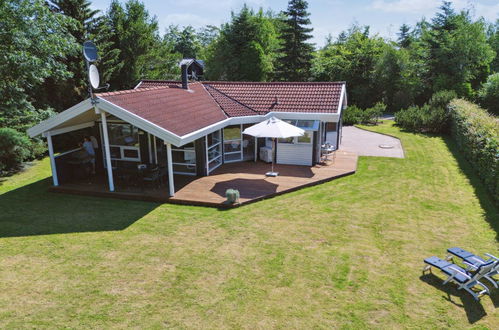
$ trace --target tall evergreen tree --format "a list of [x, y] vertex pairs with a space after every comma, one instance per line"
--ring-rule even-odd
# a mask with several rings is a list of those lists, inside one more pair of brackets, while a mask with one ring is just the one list
[[123, 64], [120, 69], [113, 72], [109, 81], [112, 89], [124, 89], [133, 87], [142, 78], [146, 78], [148, 74], [150, 55], [156, 52], [157, 48], [161, 46], [161, 40], [158, 33], [158, 24], [156, 18], [150, 16], [143, 3], [137, 0], [130, 0], [126, 2], [124, 8], [117, 0], [113, 0], [107, 14], [111, 28], [111, 35], [110, 42], [113, 44], [112, 48], [120, 49], [119, 62]]
[[397, 41], [399, 46], [402, 48], [407, 48], [411, 45], [412, 37], [410, 31], [410, 26], [406, 24], [403, 24], [400, 28], [398, 33], [398, 37]]
[[[48, 104], [57, 110], [61, 111], [82, 100], [87, 97], [87, 87], [86, 70], [80, 50], [67, 55], [65, 62], [72, 77], [62, 80], [52, 77], [48, 77], [41, 88], [40, 92], [37, 96], [37, 102], [41, 104]], [[53, 0], [48, 2], [49, 8], [54, 12], [72, 18], [71, 23], [65, 27], [79, 45], [89, 38], [94, 31], [97, 15], [99, 11], [91, 9], [91, 2], [87, 0]]]
[[210, 48], [207, 60], [207, 75], [208, 79], [214, 79], [241, 81], [266, 81], [272, 78], [274, 70], [274, 65], [276, 58], [276, 51], [279, 45], [278, 41], [277, 32], [271, 18], [263, 14], [262, 9], [255, 13], [245, 5], [237, 15], [233, 13], [231, 22], [222, 26], [220, 37], [214, 42]]
[[282, 56], [279, 60], [278, 72], [275, 74], [279, 80], [292, 81], [305, 81], [310, 79], [310, 71], [314, 48], [313, 44], [306, 42], [313, 37], [310, 33], [314, 30], [308, 26], [311, 24], [307, 10], [308, 6], [307, 2], [303, 0], [289, 0], [288, 7], [284, 14], [286, 17], [284, 21], [284, 26], [281, 32], [281, 37], [283, 41]]
[[467, 12], [455, 13], [450, 2], [444, 1], [439, 11], [432, 20], [429, 28], [423, 32], [422, 39], [427, 49], [428, 80], [433, 92], [449, 89], [456, 91], [460, 96], [473, 97], [473, 89], [478, 88], [488, 75], [489, 65], [493, 58], [493, 52], [487, 41], [484, 21], [480, 20], [473, 22]]
[[181, 28], [180, 30], [178, 26], [173, 25], [168, 27], [167, 31], [164, 38], [167, 43], [171, 44], [173, 51], [179, 53], [182, 58], [197, 58], [198, 53], [201, 47], [196, 31], [191, 25]]

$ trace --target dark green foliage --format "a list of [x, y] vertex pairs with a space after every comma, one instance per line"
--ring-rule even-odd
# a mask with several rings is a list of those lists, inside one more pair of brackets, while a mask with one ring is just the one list
[[499, 72], [499, 18], [494, 24], [490, 24], [488, 29], [487, 30], [488, 42], [490, 46], [495, 53], [496, 55], [491, 64], [490, 65], [490, 71], [495, 73]]
[[73, 37], [78, 46], [76, 50], [68, 54], [64, 62], [67, 68], [70, 73], [70, 77], [66, 77], [62, 79], [55, 77], [50, 77], [44, 81], [36, 96], [37, 103], [46, 104], [58, 111], [62, 111], [88, 97], [86, 69], [85, 64], [82, 58], [81, 46], [83, 42], [90, 39], [91, 35], [96, 33], [97, 23], [97, 15], [100, 11], [91, 9], [91, 2], [88, 0], [51, 0], [50, 7], [53, 12], [63, 15], [71, 19], [71, 24], [66, 25], [68, 33]]
[[353, 26], [345, 35], [343, 40], [338, 40], [325, 48], [317, 52], [312, 68], [314, 79], [318, 81], [347, 81], [349, 99], [350, 103], [363, 108], [371, 107], [381, 100], [380, 96], [384, 87], [376, 82], [374, 74], [377, 62], [384, 51], [386, 47], [385, 41], [378, 36], [369, 37], [369, 27], [363, 27]]
[[356, 106], [349, 106], [345, 111], [343, 115], [343, 122], [345, 125], [366, 124], [377, 124], [379, 119], [386, 110], [386, 105], [382, 103], [376, 103], [373, 107], [365, 109], [364, 110]]
[[487, 41], [484, 20], [473, 21], [467, 12], [456, 13], [452, 8], [451, 3], [444, 1], [439, 11], [433, 19], [428, 29], [422, 32], [422, 40], [427, 51], [425, 57], [428, 67], [428, 81], [433, 92], [446, 89], [455, 90], [460, 96], [473, 97], [473, 89], [477, 89], [488, 73], [489, 65], [495, 55]]
[[451, 100], [456, 97], [456, 93], [452, 91], [441, 91], [434, 94], [428, 103], [421, 106], [412, 106], [406, 109], [400, 111], [395, 114], [395, 120], [397, 124], [407, 130], [415, 132], [442, 133], [447, 132], [449, 121], [449, 114], [447, 106]]
[[231, 22], [223, 25], [219, 37], [211, 46], [208, 52], [206, 76], [211, 80], [257, 81], [266, 81], [270, 80], [273, 74], [276, 57], [276, 53], [279, 43], [276, 30], [271, 17], [265, 16], [261, 10], [256, 13], [245, 5], [238, 14], [232, 14]]
[[308, 4], [305, 0], [289, 0], [287, 10], [283, 12], [284, 16], [281, 32], [281, 37], [283, 44], [281, 51], [282, 55], [279, 60], [277, 79], [285, 81], [305, 81], [309, 80], [314, 48], [313, 44], [306, 42], [312, 38], [311, 32], [314, 30], [309, 27], [311, 23], [309, 18], [310, 14], [307, 12]]
[[158, 24], [156, 18], [150, 16], [143, 3], [136, 0], [128, 0], [123, 7], [117, 0], [113, 0], [107, 14], [112, 33], [110, 40], [112, 43], [112, 47], [120, 50], [119, 57], [119, 62], [122, 63], [122, 67], [111, 75], [109, 82], [112, 89], [125, 89], [134, 87], [139, 80], [146, 77], [150, 69], [149, 65], [150, 55], [154, 53], [161, 42], [158, 32]]
[[460, 99], [450, 102], [451, 129], [452, 135], [461, 151], [465, 157], [477, 171], [479, 175], [491, 193], [496, 202], [499, 203], [499, 122], [498, 118], [491, 115], [476, 105]]
[[67, 27], [73, 24], [72, 20], [64, 16], [50, 11], [43, 1], [12, 0], [10, 1], [0, 1], [0, 106], [0, 127], [8, 127], [17, 129], [21, 131], [43, 119], [51, 113], [47, 105], [35, 101], [40, 87], [46, 78], [59, 79], [67, 79], [70, 75], [65, 64], [66, 54], [70, 54], [78, 48], [72, 37], [67, 32]]
[[4, 170], [9, 170], [18, 168], [25, 160], [29, 159], [32, 155], [31, 149], [32, 145], [30, 140], [23, 134], [11, 128], [0, 128], [0, 172]]
[[172, 51], [180, 54], [181, 58], [197, 58], [200, 51], [201, 45], [197, 38], [197, 34], [195, 30], [192, 26], [187, 26], [180, 30], [178, 26], [169, 26], [164, 38], [166, 42], [172, 46]]
[[479, 92], [480, 101], [482, 106], [495, 115], [499, 115], [499, 72], [489, 76], [487, 80], [483, 85], [481, 90]]
[[412, 36], [410, 32], [411, 29], [409, 25], [405, 24], [403, 24], [400, 28], [399, 30], [398, 37], [397, 41], [399, 46], [402, 48], [408, 48], [411, 44], [413, 40], [412, 41]]
[[354, 105], [350, 106], [348, 106], [344, 111], [342, 119], [344, 125], [351, 125], [360, 124], [360, 123], [362, 119], [362, 114], [363, 110], [360, 108]]

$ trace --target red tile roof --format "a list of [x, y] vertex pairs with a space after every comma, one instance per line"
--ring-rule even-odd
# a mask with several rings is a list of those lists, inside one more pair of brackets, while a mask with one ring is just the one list
[[204, 85], [206, 89], [214, 99], [220, 106], [229, 117], [250, 116], [259, 115], [259, 113], [245, 105], [230, 97], [209, 85]]
[[205, 86], [209, 86], [215, 89], [229, 97], [260, 113], [266, 113], [271, 111], [286, 112], [304, 112], [327, 113], [336, 113], [338, 110], [342, 89], [344, 82], [306, 82], [302, 83], [286, 82], [202, 82]]
[[340, 103], [341, 94], [344, 82], [239, 82], [197, 82], [189, 84], [189, 90], [182, 89], [180, 81], [156, 80], [143, 80], [135, 89], [115, 92], [96, 94], [99, 96], [163, 128], [180, 136], [190, 133], [230, 117], [263, 115], [271, 111], [285, 112], [337, 113]]
[[102, 98], [175, 134], [182, 136], [228, 118], [210, 95], [200, 83], [193, 83], [189, 85], [189, 90], [167, 86], [159, 87], [141, 88], [132, 90], [95, 94], [99, 97]]

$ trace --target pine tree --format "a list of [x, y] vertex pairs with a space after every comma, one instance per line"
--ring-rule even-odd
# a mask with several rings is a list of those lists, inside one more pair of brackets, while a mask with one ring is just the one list
[[410, 31], [410, 26], [406, 24], [403, 24], [400, 28], [399, 30], [398, 37], [397, 41], [399, 46], [402, 48], [408, 48], [410, 45], [412, 41], [412, 37]]
[[279, 45], [277, 32], [272, 17], [266, 16], [261, 9], [256, 13], [251, 10], [247, 6], [243, 6], [242, 10], [237, 14], [232, 14], [231, 22], [223, 25], [220, 33], [220, 37], [215, 41], [208, 52], [207, 63], [207, 79], [216, 80], [253, 81], [266, 81], [272, 79], [276, 57], [276, 51]]
[[[57, 110], [61, 111], [71, 106], [87, 97], [87, 85], [86, 70], [80, 47], [80, 49], [67, 55], [65, 63], [72, 76], [64, 80], [58, 80], [51, 77], [46, 79], [41, 89], [37, 99], [38, 102], [48, 104]], [[94, 31], [97, 15], [99, 11], [91, 9], [91, 2], [87, 0], [54, 0], [47, 3], [52, 12], [64, 15], [71, 18], [70, 24], [67, 24], [66, 29], [74, 38], [79, 45], [86, 41]]]
[[306, 81], [310, 79], [311, 60], [312, 62], [314, 48], [313, 44], [306, 42], [313, 37], [310, 33], [314, 30], [308, 27], [311, 23], [307, 10], [308, 6], [307, 2], [303, 0], [290, 0], [287, 9], [284, 13], [286, 17], [284, 21], [285, 25], [281, 32], [283, 41], [282, 56], [279, 61], [279, 69], [276, 75], [279, 80], [292, 81]]

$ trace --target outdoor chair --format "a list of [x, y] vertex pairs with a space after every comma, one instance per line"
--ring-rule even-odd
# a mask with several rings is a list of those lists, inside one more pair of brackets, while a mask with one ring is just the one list
[[149, 170], [140, 170], [143, 183], [150, 183], [150, 184], [155, 186], [159, 189], [161, 185], [160, 178], [160, 172], [158, 167], [154, 168]]
[[449, 256], [445, 259], [449, 260], [453, 260], [453, 255], [461, 259], [464, 265], [466, 265], [468, 271], [476, 271], [481, 265], [486, 264], [493, 261], [495, 265], [490, 272], [483, 276], [493, 284], [495, 288], [499, 288], [499, 281], [497, 281], [492, 277], [499, 274], [499, 258], [496, 257], [488, 253], [484, 253], [488, 258], [486, 259], [467, 251], [457, 247], [448, 248]]
[[[485, 275], [490, 272], [495, 265], [493, 261], [480, 265], [474, 274], [457, 265], [434, 256], [423, 260], [427, 264], [423, 270], [423, 275], [428, 269], [431, 273], [431, 267], [439, 268], [438, 269], [448, 276], [443, 283], [444, 285], [450, 282], [452, 282], [458, 285], [458, 289], [464, 289], [468, 292], [478, 301], [481, 296], [485, 294], [490, 294], [489, 288], [479, 281]], [[478, 286], [483, 288], [483, 290], [477, 292], [472, 289]]]

